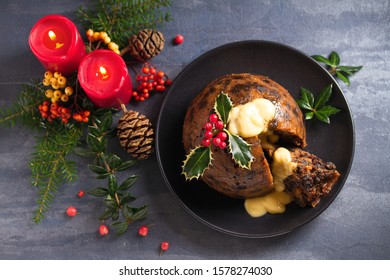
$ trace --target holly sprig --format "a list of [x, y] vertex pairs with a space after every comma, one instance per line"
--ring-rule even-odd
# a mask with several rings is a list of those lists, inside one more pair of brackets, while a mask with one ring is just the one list
[[[226, 129], [229, 113], [233, 107], [233, 104], [228, 95], [222, 92], [215, 100], [214, 110], [220, 120], [223, 122], [224, 126], [222, 131], [227, 134], [229, 145], [226, 147], [228, 148], [233, 160], [241, 167], [246, 169], [250, 169], [254, 158], [251, 152], [251, 147], [244, 139], [237, 135], [231, 133]], [[198, 146], [190, 151], [183, 163], [182, 172], [187, 180], [197, 179], [202, 176], [211, 164], [212, 160], [212, 145], [203, 146]]]
[[116, 173], [130, 169], [137, 161], [133, 160], [124, 161], [118, 156], [107, 151], [108, 137], [115, 135], [115, 130], [111, 128], [113, 121], [112, 113], [116, 111], [115, 109], [100, 109], [95, 114], [91, 124], [88, 128], [88, 134], [86, 139], [87, 147], [79, 147], [75, 149], [76, 154], [85, 157], [93, 158], [93, 163], [89, 165], [89, 170], [96, 174], [96, 179], [106, 179], [107, 183], [105, 187], [98, 187], [90, 189], [87, 193], [96, 197], [102, 197], [104, 200], [105, 210], [100, 214], [99, 219], [103, 221], [110, 219], [113, 221], [112, 225], [116, 231], [117, 235], [125, 233], [131, 223], [143, 219], [147, 216], [148, 206], [144, 205], [140, 207], [134, 207], [130, 204], [137, 199], [130, 194], [129, 190], [136, 182], [138, 177], [132, 174], [119, 184]]
[[330, 124], [330, 116], [338, 113], [341, 109], [326, 104], [329, 100], [331, 96], [332, 92], [332, 83], [324, 88], [318, 96], [314, 96], [314, 94], [309, 90], [305, 88], [301, 87], [301, 97], [298, 99], [296, 101], [300, 108], [307, 110], [309, 111], [305, 113], [305, 119], [308, 120], [313, 119], [315, 116], [318, 120], [328, 124]]
[[319, 62], [324, 63], [328, 68], [329, 73], [336, 76], [346, 84], [349, 86], [350, 85], [350, 81], [349, 77], [357, 72], [362, 69], [363, 66], [350, 66], [340, 65], [341, 60], [339, 55], [336, 51], [332, 51], [327, 58], [321, 55], [313, 55], [312, 58]]

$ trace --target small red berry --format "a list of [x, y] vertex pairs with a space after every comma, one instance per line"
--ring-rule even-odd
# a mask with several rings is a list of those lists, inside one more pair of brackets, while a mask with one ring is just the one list
[[212, 123], [208, 122], [206, 124], [205, 122], [204, 129], [207, 131], [211, 131], [213, 127]]
[[215, 123], [218, 121], [218, 116], [215, 114], [211, 114], [209, 117], [210, 122]]
[[228, 144], [224, 141], [221, 141], [219, 145], [218, 145], [220, 149], [225, 149], [227, 145]]
[[170, 86], [172, 84], [172, 80], [168, 79], [165, 81], [165, 85], [168, 86]]
[[217, 135], [217, 137], [221, 139], [222, 141], [226, 140], [228, 136], [226, 132], [222, 131], [220, 131]]
[[160, 248], [161, 246], [161, 251], [167, 251], [169, 248], [169, 243], [165, 241], [161, 242]]
[[148, 234], [148, 230], [149, 230], [147, 226], [143, 225], [138, 229], [138, 234], [142, 236], [146, 236]]
[[85, 192], [81, 190], [81, 192], [80, 190], [77, 194], [78, 197], [83, 197], [85, 194]]
[[218, 120], [215, 124], [215, 128], [219, 130], [222, 130], [224, 126], [224, 123], [220, 120]]
[[184, 36], [180, 34], [179, 34], [177, 35], [176, 35], [174, 39], [174, 43], [178, 45], [183, 43], [184, 41]]
[[201, 143], [202, 146], [207, 147], [210, 145], [210, 140], [208, 139], [203, 139]]
[[142, 71], [144, 74], [148, 74], [150, 70], [148, 67], [144, 67], [143, 66]]
[[103, 236], [108, 234], [109, 232], [109, 230], [107, 226], [103, 224], [101, 226], [100, 224], [99, 231], [100, 235], [101, 235]]
[[211, 131], [205, 131], [204, 135], [204, 139], [208, 139], [212, 138], [213, 134]]
[[73, 206], [69, 206], [66, 211], [67, 215], [70, 217], [74, 217], [77, 213], [77, 209], [74, 207]]
[[219, 146], [221, 142], [221, 139], [219, 137], [215, 137], [212, 139], [212, 144], [213, 142], [214, 146], [220, 147]]

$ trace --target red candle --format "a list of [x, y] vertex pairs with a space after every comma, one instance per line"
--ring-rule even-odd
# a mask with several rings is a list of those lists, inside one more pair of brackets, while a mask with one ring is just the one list
[[132, 90], [132, 85], [126, 64], [123, 60], [122, 57], [110, 50], [95, 50], [84, 57], [79, 66], [78, 73], [78, 79], [81, 86], [91, 101], [98, 107], [112, 107], [119, 108], [122, 103], [126, 104], [130, 101]]
[[68, 18], [58, 15], [49, 15], [41, 19], [36, 23], [31, 31], [29, 38], [29, 44], [32, 51], [42, 64], [46, 70], [55, 71], [59, 72], [65, 75], [69, 74], [76, 70], [81, 60], [86, 54], [84, 43], [76, 27]]

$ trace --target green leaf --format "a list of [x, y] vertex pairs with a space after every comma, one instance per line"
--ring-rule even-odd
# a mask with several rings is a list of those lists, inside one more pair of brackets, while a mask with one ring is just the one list
[[88, 134], [86, 141], [90, 150], [96, 153], [99, 153], [105, 151], [102, 149], [101, 142], [96, 137], [91, 134]]
[[141, 220], [145, 218], [146, 218], [148, 210], [148, 206], [146, 205], [143, 206], [138, 208], [133, 209], [133, 215], [131, 216], [131, 220], [134, 221]]
[[128, 203], [133, 202], [136, 198], [130, 195], [130, 193], [125, 193], [124, 195], [120, 196], [119, 202], [120, 200], [120, 205], [124, 205]]
[[83, 157], [88, 158], [96, 157], [96, 153], [93, 152], [89, 149], [80, 147], [77, 147], [74, 149], [74, 153], [79, 156]]
[[254, 158], [252, 154], [251, 153], [251, 148], [249, 144], [239, 136], [232, 134], [227, 130], [224, 131], [228, 134], [229, 140], [229, 148], [232, 155], [233, 160], [241, 167], [243, 168], [250, 169], [251, 164]]
[[124, 205], [122, 208], [122, 213], [123, 217], [127, 220], [131, 220], [130, 219], [133, 214], [133, 208], [127, 205]]
[[347, 75], [351, 75], [357, 72], [362, 69], [363, 66], [338, 66], [337, 69], [339, 71], [341, 71], [347, 74]]
[[228, 120], [229, 113], [230, 111], [233, 107], [232, 101], [230, 99], [228, 95], [222, 92], [223, 93], [219, 94], [215, 101], [214, 109], [220, 119], [226, 124]]
[[128, 169], [134, 165], [137, 161], [138, 160], [131, 160], [124, 162], [119, 166], [115, 169], [118, 171], [123, 171]]
[[296, 101], [300, 108], [311, 110], [313, 108], [315, 99], [313, 94], [307, 89], [302, 87], [301, 90], [301, 97], [297, 100]]
[[101, 137], [102, 134], [97, 127], [93, 126], [89, 126], [88, 129], [88, 134], [93, 136], [93, 137], [97, 138]]
[[312, 111], [308, 112], [306, 112], [305, 115], [305, 119], [308, 120], [312, 119], [314, 115], [314, 112]]
[[331, 67], [335, 67], [339, 65], [340, 63], [340, 58], [337, 52], [333, 51], [332, 51], [329, 56], [330, 65]]
[[319, 121], [320, 119], [320, 121], [325, 123], [330, 124], [330, 122], [329, 115], [328, 115], [324, 113], [319, 111], [315, 111], [314, 114]]
[[115, 176], [111, 174], [110, 175], [108, 178], [108, 190], [111, 196], [114, 197], [115, 192], [116, 192], [118, 187], [117, 182], [117, 180]]
[[121, 158], [118, 156], [114, 154], [107, 154], [105, 157], [107, 163], [111, 170], [115, 169], [120, 166], [123, 162]]
[[98, 187], [99, 188], [94, 188], [86, 192], [89, 194], [93, 196], [99, 197], [103, 197], [108, 195], [108, 190], [104, 188]]
[[199, 146], [198, 148], [192, 149], [188, 155], [183, 163], [182, 170], [182, 174], [184, 174], [186, 178], [186, 180], [190, 180], [196, 178], [196, 179], [203, 175], [204, 171], [208, 168], [211, 163], [212, 158], [211, 154], [211, 150], [210, 147], [201, 147]]
[[324, 64], [331, 66], [331, 62], [325, 57], [321, 55], [312, 55], [312, 58], [317, 61], [322, 63], [326, 63]]
[[330, 84], [324, 88], [321, 92], [318, 98], [315, 99], [314, 108], [315, 109], [317, 109], [323, 106], [329, 99], [331, 95], [332, 91], [332, 84]]
[[89, 165], [89, 169], [93, 172], [99, 175], [108, 175], [109, 173], [106, 169], [100, 166], [94, 165]]
[[340, 109], [334, 107], [330, 105], [327, 105], [322, 107], [316, 112], [320, 112], [328, 115], [333, 115], [341, 111], [340, 110]]
[[112, 113], [111, 112], [107, 112], [103, 117], [100, 124], [100, 129], [102, 132], [107, 130], [110, 129], [113, 121]]
[[116, 209], [113, 213], [111, 217], [112, 220], [114, 221], [118, 220], [119, 216], [119, 209]]
[[106, 208], [104, 212], [98, 216], [99, 220], [106, 220], [112, 217], [112, 215], [118, 210], [114, 208]]
[[350, 85], [350, 81], [347, 75], [345, 75], [341, 72], [340, 71], [336, 71], [336, 73], [337, 77], [341, 80], [347, 85], [349, 86]]
[[118, 188], [118, 190], [126, 190], [133, 186], [136, 181], [137, 181], [138, 177], [137, 175], [133, 175], [129, 177], [124, 181], [122, 183]]
[[129, 224], [127, 222], [123, 222], [119, 221], [112, 224], [112, 226], [113, 226], [115, 230], [117, 235], [119, 236], [123, 234], [127, 231]]

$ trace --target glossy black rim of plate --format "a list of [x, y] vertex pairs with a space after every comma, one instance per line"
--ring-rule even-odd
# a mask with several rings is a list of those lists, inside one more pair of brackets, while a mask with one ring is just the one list
[[[274, 42], [250, 40], [231, 43], [213, 49], [203, 54], [187, 66], [176, 78], [169, 90], [162, 105], [157, 124], [156, 139], [156, 150], [159, 166], [164, 179], [168, 187], [184, 208], [195, 218], [212, 228], [227, 234], [241, 237], [254, 238], [263, 238], [272, 237], [288, 233], [302, 226], [311, 221], [324, 211], [334, 200], [345, 183], [352, 164], [355, 146], [355, 137], [353, 121], [348, 104], [340, 87], [328, 71], [311, 58], [302, 52], [289, 46]], [[333, 84], [333, 93], [329, 103], [342, 111], [331, 117], [331, 124], [329, 125], [315, 121], [306, 122], [308, 146], [305, 150], [315, 154], [325, 161], [330, 161], [336, 164], [341, 176], [329, 195], [323, 198], [316, 208], [301, 208], [293, 203], [289, 204], [285, 213], [276, 215], [269, 215], [259, 218], [251, 218], [245, 211], [242, 200], [233, 199], [216, 192], [200, 180], [185, 181], [181, 168], [185, 155], [181, 140], [182, 129], [185, 112], [195, 96], [210, 82], [219, 77], [226, 74], [243, 72], [266, 75], [286, 88], [295, 99], [299, 98], [301, 87], [305, 87], [315, 93], [319, 93], [326, 85]]]

